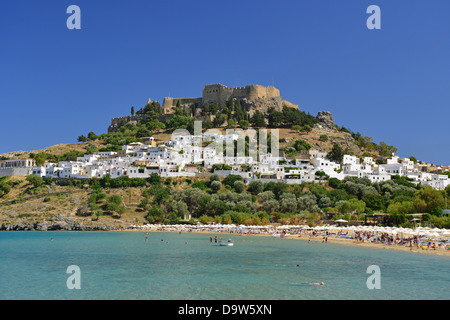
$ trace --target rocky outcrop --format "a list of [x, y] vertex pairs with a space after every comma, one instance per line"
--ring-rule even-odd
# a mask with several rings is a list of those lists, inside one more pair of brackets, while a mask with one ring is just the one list
[[336, 126], [335, 126], [332, 114], [328, 111], [319, 111], [316, 117], [316, 118], [318, 121], [319, 122], [315, 125], [322, 128], [333, 130], [336, 130]]
[[[110, 133], [117, 132], [120, 127], [124, 125], [131, 124], [136, 125], [139, 121], [143, 120], [149, 116], [148, 114], [138, 114], [133, 116], [129, 115], [121, 117], [112, 118], [110, 126], [108, 128], [108, 133]], [[158, 120], [162, 122], [166, 122], [173, 117], [173, 114], [160, 114]]]
[[127, 229], [128, 225], [123, 222], [110, 223], [106, 223], [98, 221], [77, 221], [65, 218], [57, 221], [34, 222], [28, 221], [18, 222], [4, 223], [0, 224], [0, 231], [54, 231], [58, 230], [65, 231], [112, 231], [122, 229]]
[[273, 108], [278, 111], [282, 111], [284, 105], [291, 107], [298, 108], [298, 105], [295, 105], [289, 102], [284, 100], [279, 96], [275, 97], [265, 98], [259, 97], [250, 101], [245, 98], [240, 101], [245, 110], [251, 115], [257, 110], [264, 114], [267, 114], [269, 108]]

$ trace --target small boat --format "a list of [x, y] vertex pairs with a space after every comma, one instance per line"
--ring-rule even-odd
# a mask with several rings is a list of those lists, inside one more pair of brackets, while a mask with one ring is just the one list
[[272, 237], [276, 238], [280, 238], [281, 236], [282, 235], [278, 233], [274, 233], [273, 232]]
[[229, 238], [227, 242], [222, 242], [222, 241], [218, 244], [221, 246], [233, 246], [234, 244], [232, 240], [230, 239]]
[[284, 238], [289, 236], [289, 234], [287, 233], [274, 233], [273, 232], [272, 237], [277, 238]]

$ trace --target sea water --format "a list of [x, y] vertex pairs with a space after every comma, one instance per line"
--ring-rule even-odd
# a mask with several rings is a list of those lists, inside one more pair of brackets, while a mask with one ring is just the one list
[[[253, 236], [240, 236], [236, 234], [225, 234], [141, 232], [0, 232], [0, 299], [117, 299], [212, 300], [280, 300], [337, 299], [450, 299], [450, 258], [423, 254], [312, 241]], [[80, 289], [68, 289], [67, 280], [73, 274], [67, 273], [67, 268], [73, 265], [78, 266]], [[372, 274], [367, 271], [372, 264], [379, 267], [379, 289], [370, 289], [367, 283]], [[235, 246], [220, 246], [209, 238], [216, 236], [224, 240], [233, 239]], [[319, 282], [325, 282], [323, 286], [313, 285]]]

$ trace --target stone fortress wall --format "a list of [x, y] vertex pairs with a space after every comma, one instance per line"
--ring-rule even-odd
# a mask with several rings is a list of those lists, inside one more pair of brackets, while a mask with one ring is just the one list
[[191, 106], [195, 104], [199, 105], [202, 104], [202, 98], [177, 98], [165, 97], [163, 103], [162, 107], [163, 111], [163, 114], [168, 114], [173, 113], [175, 107], [176, 107], [178, 103], [179, 101], [181, 108], [186, 108]]
[[268, 98], [281, 96], [279, 90], [272, 86], [266, 87], [259, 85], [248, 85], [244, 87], [239, 87], [229, 88], [224, 85], [220, 84], [213, 84], [211, 85], [206, 85], [203, 90], [203, 103], [217, 102], [220, 104], [224, 104], [227, 100], [231, 98], [242, 99], [246, 99], [250, 101], [259, 98]]
[[229, 98], [244, 99], [251, 101], [260, 98], [267, 98], [280, 97], [280, 91], [272, 86], [265, 87], [261, 85], [248, 85], [244, 87], [240, 87], [228, 88], [227, 86], [220, 84], [208, 84], [203, 89], [203, 93], [201, 98], [165, 98], [162, 106], [163, 110], [163, 114], [171, 114], [179, 101], [182, 108], [189, 107], [194, 104], [201, 104], [217, 102], [223, 106]]

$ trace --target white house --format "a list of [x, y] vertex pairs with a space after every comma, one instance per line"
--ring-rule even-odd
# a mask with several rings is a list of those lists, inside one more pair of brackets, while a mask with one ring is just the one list
[[398, 163], [380, 164], [379, 167], [384, 169], [386, 173], [393, 175], [397, 175], [404, 176], [408, 171], [407, 167], [408, 168], [407, 164], [400, 163], [396, 162]]
[[349, 164], [350, 165], [355, 165], [359, 164], [359, 158], [355, 157], [357, 156], [344, 155], [343, 160], [343, 165]]
[[94, 156], [98, 156], [100, 158], [109, 158], [114, 157], [118, 154], [117, 153], [116, 151], [102, 151], [98, 152], [94, 152]]
[[448, 176], [446, 175], [432, 174], [431, 176], [431, 180], [428, 180], [421, 182], [423, 185], [428, 185], [435, 189], [440, 190], [444, 190], [449, 184], [450, 186], [450, 180]]
[[366, 165], [374, 165], [375, 163], [372, 157], [364, 157], [363, 159], [363, 163]]

